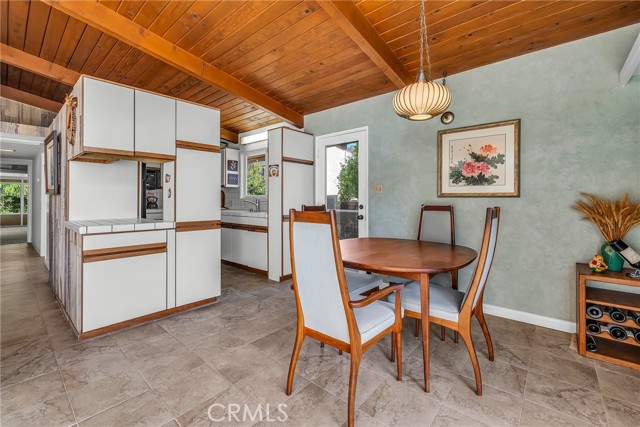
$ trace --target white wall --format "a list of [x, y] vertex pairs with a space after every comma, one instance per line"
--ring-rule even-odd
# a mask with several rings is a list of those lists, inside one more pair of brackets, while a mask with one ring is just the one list
[[31, 195], [31, 204], [29, 208], [32, 214], [32, 221], [30, 225], [32, 231], [31, 235], [32, 239], [31, 243], [40, 256], [44, 256], [46, 238], [43, 233], [47, 232], [43, 226], [46, 220], [46, 213], [43, 204], [44, 200], [43, 165], [43, 160], [44, 150], [42, 147], [40, 153], [33, 157], [31, 184], [29, 191]]

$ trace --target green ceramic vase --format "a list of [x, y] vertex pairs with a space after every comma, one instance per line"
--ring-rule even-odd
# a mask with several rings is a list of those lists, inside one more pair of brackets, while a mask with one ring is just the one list
[[603, 257], [605, 263], [610, 271], [618, 272], [622, 270], [624, 263], [624, 259], [610, 246], [606, 242], [601, 248], [601, 254]]

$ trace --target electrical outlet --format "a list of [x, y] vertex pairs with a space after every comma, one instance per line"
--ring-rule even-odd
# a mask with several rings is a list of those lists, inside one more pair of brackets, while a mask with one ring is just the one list
[[376, 184], [374, 188], [375, 193], [382, 193], [383, 191], [383, 186], [380, 184]]

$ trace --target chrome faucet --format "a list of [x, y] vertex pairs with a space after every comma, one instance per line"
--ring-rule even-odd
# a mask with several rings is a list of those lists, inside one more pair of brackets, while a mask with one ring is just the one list
[[259, 201], [256, 197], [255, 201], [252, 201], [248, 199], [243, 199], [243, 202], [249, 203], [255, 206], [255, 211], [252, 209], [250, 209], [250, 212], [259, 212]]

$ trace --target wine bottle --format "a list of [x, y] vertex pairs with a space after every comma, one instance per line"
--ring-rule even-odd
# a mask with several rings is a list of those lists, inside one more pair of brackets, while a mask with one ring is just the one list
[[598, 319], [602, 317], [603, 316], [603, 312], [602, 308], [598, 305], [594, 304], [590, 304], [587, 308], [586, 312], [588, 316], [594, 319]]
[[587, 330], [592, 334], [599, 334], [603, 331], [599, 323], [595, 321], [592, 321], [588, 320], [586, 326]]
[[640, 344], [640, 329], [633, 329], [632, 331], [634, 339], [635, 339], [638, 344]]
[[586, 347], [587, 351], [592, 352], [597, 352], [597, 345], [594, 338], [591, 336], [587, 336], [586, 339]]
[[627, 317], [624, 312], [623, 312], [619, 309], [615, 307], [610, 307], [609, 311], [609, 315], [613, 321], [620, 323], [624, 323], [627, 319]]
[[640, 326], [640, 312], [638, 311], [629, 311], [630, 316], [632, 317], [637, 325]]
[[640, 270], [640, 255], [619, 238], [607, 243], [615, 250], [633, 267]]
[[608, 324], [607, 327], [608, 333], [609, 331], [610, 336], [617, 340], [622, 341], [626, 340], [628, 336], [627, 330], [625, 328], [618, 325], [612, 324]]

